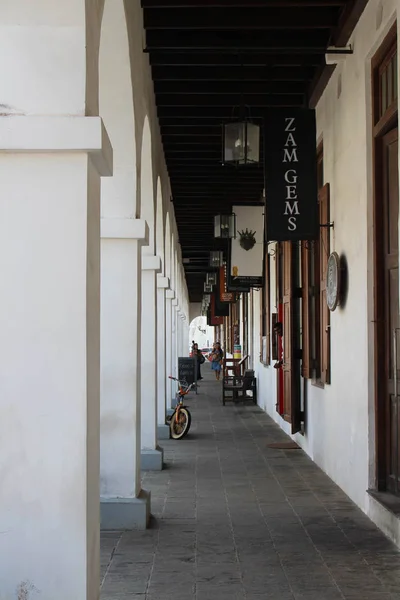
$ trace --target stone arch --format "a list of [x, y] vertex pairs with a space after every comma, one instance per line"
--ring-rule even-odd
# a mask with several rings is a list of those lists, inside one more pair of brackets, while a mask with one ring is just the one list
[[207, 325], [207, 318], [199, 314], [191, 320], [188, 330], [188, 343], [191, 347], [192, 340], [199, 344], [199, 348], [212, 347], [214, 340], [214, 328]]
[[171, 288], [176, 291], [175, 282], [175, 277], [176, 259], [175, 238], [175, 236], [173, 232], [171, 235], [171, 254], [170, 258], [171, 272], [170, 278], [171, 282]]
[[169, 211], [166, 215], [165, 238], [165, 273], [166, 277], [171, 278], [171, 229]]
[[156, 254], [160, 257], [161, 261], [161, 273], [164, 273], [165, 266], [164, 264], [165, 260], [164, 229], [163, 206], [162, 197], [161, 181], [159, 176], [157, 181], [156, 212]]
[[140, 180], [140, 218], [147, 222], [149, 229], [149, 245], [143, 248], [144, 253], [154, 254], [155, 250], [155, 221], [154, 198], [153, 176], [152, 159], [152, 143], [151, 132], [148, 118], [146, 115], [144, 123], [142, 141], [141, 156], [140, 171], [141, 175]]
[[103, 178], [101, 183], [102, 187], [102, 216], [112, 218], [134, 218], [136, 210], [135, 202], [136, 194], [136, 166], [135, 123], [129, 45], [124, 0], [106, 0], [103, 12], [99, 57], [99, 108], [113, 148], [114, 174], [113, 178]]

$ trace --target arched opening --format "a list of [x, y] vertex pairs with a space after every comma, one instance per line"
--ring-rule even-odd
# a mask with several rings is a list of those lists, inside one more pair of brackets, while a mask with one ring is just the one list
[[[140, 480], [134, 479], [132, 466], [135, 462], [135, 450], [133, 442], [135, 434], [134, 408], [135, 374], [131, 371], [137, 360], [137, 312], [135, 308], [137, 300], [134, 259], [135, 246], [129, 238], [120, 237], [116, 234], [101, 238], [101, 329], [100, 350], [101, 354], [100, 407], [100, 492], [102, 501], [112, 498], [130, 498], [140, 491]], [[99, 108], [113, 148], [114, 162], [114, 177], [101, 180], [101, 215], [104, 220], [123, 220], [134, 219], [137, 211], [136, 200], [136, 163], [135, 124], [130, 54], [124, 0], [106, 0], [102, 22], [99, 57]], [[107, 527], [107, 516], [104, 521], [101, 525]]]
[[173, 232], [171, 235], [171, 245], [170, 266], [171, 272], [170, 276], [171, 284], [171, 288], [175, 291], [176, 291], [175, 284], [175, 274], [176, 260], [175, 241], [175, 237]]
[[156, 211], [156, 254], [160, 257], [161, 261], [161, 273], [164, 273], [165, 266], [164, 263], [164, 228], [163, 207], [162, 196], [161, 181], [158, 177], [157, 184]]
[[136, 210], [135, 202], [136, 194], [136, 160], [134, 111], [129, 46], [124, 5], [123, 0], [107, 0], [104, 9], [101, 31], [99, 58], [99, 112], [103, 120], [113, 148], [114, 173], [112, 178], [101, 178], [101, 209], [102, 217], [117, 217], [134, 218]]
[[165, 237], [165, 273], [166, 277], [171, 278], [171, 236], [170, 219], [168, 211], [166, 216]]
[[188, 346], [190, 351], [193, 342], [198, 344], [199, 349], [206, 353], [206, 350], [210, 352], [214, 339], [214, 327], [207, 326], [207, 318], [204, 316], [196, 316], [191, 322], [189, 327]]
[[143, 131], [141, 155], [141, 159], [140, 198], [140, 218], [147, 222], [149, 229], [149, 245], [142, 248], [145, 254], [154, 254], [155, 250], [155, 221], [154, 198], [153, 178], [152, 159], [152, 148], [151, 133], [148, 119], [146, 115]]

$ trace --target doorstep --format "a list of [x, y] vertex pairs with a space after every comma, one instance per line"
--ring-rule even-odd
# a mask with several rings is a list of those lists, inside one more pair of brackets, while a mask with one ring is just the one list
[[375, 524], [400, 548], [400, 498], [387, 492], [383, 492], [372, 490], [367, 490], [368, 498], [368, 515]]

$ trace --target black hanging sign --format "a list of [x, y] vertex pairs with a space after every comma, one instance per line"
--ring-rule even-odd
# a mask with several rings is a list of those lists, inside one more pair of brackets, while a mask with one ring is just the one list
[[291, 109], [269, 109], [264, 122], [264, 143], [266, 214], [267, 241], [293, 241], [318, 239], [319, 233], [316, 144], [316, 126], [315, 109]]

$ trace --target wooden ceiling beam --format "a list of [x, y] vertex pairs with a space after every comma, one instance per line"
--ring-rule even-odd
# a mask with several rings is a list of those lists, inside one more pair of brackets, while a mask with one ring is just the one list
[[246, 11], [241, 7], [232, 6], [228, 10], [224, 7], [205, 6], [188, 10], [177, 7], [146, 9], [144, 13], [144, 26], [147, 31], [162, 30], [190, 30], [194, 31], [203, 30], [209, 31], [212, 24], [212, 29], [222, 31], [226, 30], [241, 31], [245, 30], [254, 31], [299, 30], [331, 29], [337, 22], [337, 7], [321, 5], [310, 7], [303, 4], [302, 6], [260, 7], [248, 7]]
[[232, 119], [232, 108], [241, 106], [243, 103], [250, 107], [251, 113], [254, 107], [267, 109], [271, 105], [280, 106], [285, 106], [291, 97], [293, 103], [301, 106], [304, 101], [305, 96], [297, 91], [291, 93], [288, 89], [285, 94], [279, 93], [275, 93], [271, 90], [268, 96], [268, 92], [256, 94], [242, 94], [239, 93], [225, 94], [192, 95], [183, 93], [179, 94], [164, 94], [156, 95], [156, 101], [157, 107], [176, 107], [194, 107], [198, 107], [198, 113], [212, 110], [212, 107], [221, 107], [230, 108], [230, 111], [224, 111], [228, 118]]
[[272, 30], [266, 36], [264, 32], [244, 31], [214, 31], [210, 29], [206, 32], [202, 31], [186, 31], [178, 30], [173, 32], [165, 30], [146, 30], [146, 44], [145, 52], [152, 51], [180, 51], [191, 52], [201, 50], [214, 50], [225, 51], [230, 50], [240, 56], [247, 51], [253, 52], [292, 53], [319, 53], [324, 54], [329, 40], [329, 30], [293, 31], [286, 29], [282, 31]]
[[175, 52], [169, 53], [150, 53], [150, 62], [153, 68], [160, 66], [183, 67], [206, 67], [218, 69], [223, 69], [231, 67], [236, 67], [240, 64], [247, 68], [272, 67], [276, 68], [309, 67], [318, 66], [323, 58], [320, 53], [314, 54], [291, 54], [252, 53], [242, 54], [239, 61], [237, 53], [231, 52], [227, 53], [219, 52], [215, 53], [202, 51], [198, 53], [179, 53]]
[[180, 103], [184, 105], [189, 96], [195, 95], [201, 97], [205, 95], [209, 96], [218, 95], [240, 95], [244, 92], [250, 99], [252, 95], [264, 95], [263, 104], [265, 104], [265, 94], [281, 95], [290, 94], [288, 95], [304, 94], [307, 90], [307, 85], [311, 78], [304, 81], [299, 80], [295, 81], [274, 80], [270, 81], [241, 81], [238, 77], [238, 81], [154, 81], [154, 90], [157, 97], [161, 103], [163, 95], [181, 95]]
[[157, 82], [192, 82], [186, 87], [191, 88], [193, 83], [216, 82], [220, 83], [227, 82], [238, 82], [242, 84], [246, 82], [299, 81], [304, 82], [312, 79], [314, 71], [313, 67], [298, 66], [285, 68], [281, 67], [266, 65], [261, 65], [258, 67], [246, 67], [239, 65], [222, 67], [218, 66], [214, 67], [210, 66], [167, 66], [152, 66], [153, 81]]
[[[239, 7], [247, 9], [257, 7], [265, 8], [266, 7], [288, 8], [303, 7], [311, 7], [342, 6], [346, 4], [346, 0], [207, 0], [206, 6], [216, 8], [216, 7], [225, 8]], [[142, 8], [156, 8], [160, 9], [173, 8], [187, 9], [198, 8], [205, 8], [204, 0], [142, 0]]]

